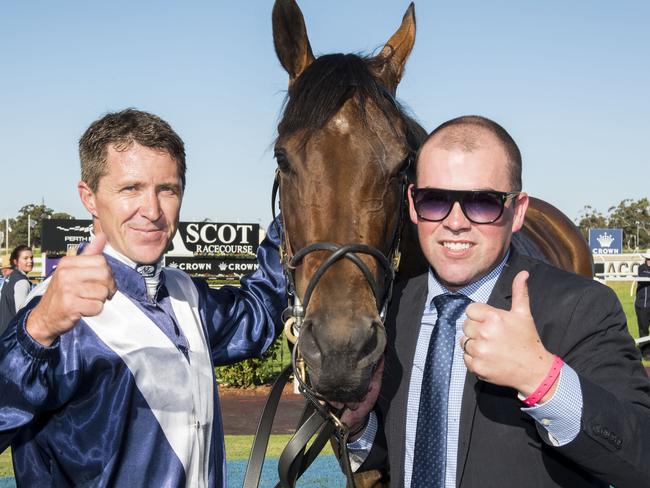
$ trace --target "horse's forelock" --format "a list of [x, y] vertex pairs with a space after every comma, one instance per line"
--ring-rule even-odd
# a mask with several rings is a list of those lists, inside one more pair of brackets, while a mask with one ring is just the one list
[[396, 121], [403, 121], [409, 142], [421, 139], [410, 134], [413, 125], [418, 127], [389, 91], [373, 74], [372, 67], [374, 58], [369, 58], [355, 54], [328, 54], [320, 57], [309, 66], [290, 88], [285, 104], [284, 112], [278, 127], [278, 133], [280, 137], [291, 134], [299, 130], [306, 132], [307, 138], [314, 132], [323, 128], [326, 124], [341, 108], [348, 99], [357, 96], [359, 111], [359, 119], [364, 126], [370, 126], [366, 107], [369, 102], [375, 105], [384, 115], [392, 130], [397, 133]]

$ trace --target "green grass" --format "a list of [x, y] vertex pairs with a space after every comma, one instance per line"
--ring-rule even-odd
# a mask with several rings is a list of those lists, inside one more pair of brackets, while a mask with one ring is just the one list
[[[621, 302], [628, 321], [628, 329], [633, 337], [638, 337], [638, 332], [635, 312], [633, 303], [635, 298], [630, 294], [631, 282], [611, 282], [607, 283], [617, 294]], [[253, 439], [253, 435], [244, 435], [242, 436], [230, 435], [225, 436], [226, 454], [228, 460], [247, 460], [248, 458]], [[278, 458], [282, 450], [287, 443], [291, 436], [289, 435], [273, 435], [270, 440], [267, 452], [267, 457]], [[9, 449], [0, 455], [0, 477], [13, 476], [10, 451]], [[331, 448], [328, 443], [323, 451], [324, 454], [332, 454]], [[645, 362], [645, 366], [650, 366], [650, 362]], [[284, 352], [288, 355], [288, 350]]]
[[[611, 282], [605, 283], [615, 291], [623, 307], [623, 309], [627, 319], [628, 330], [635, 339], [639, 337], [638, 330], [638, 325], [634, 305], [635, 295], [630, 293], [632, 289], [632, 281], [617, 281], [615, 282]], [[650, 360], [642, 360], [645, 367], [650, 367]]]
[[11, 453], [10, 449], [8, 449], [0, 455], [0, 477], [6, 477], [13, 476], [13, 470], [11, 460]]
[[634, 338], [638, 338], [638, 328], [634, 306], [634, 295], [630, 294], [632, 283], [631, 281], [618, 281], [612, 282], [605, 283], [615, 291], [622, 305], [627, 318], [628, 328], [629, 332]]
[[[228, 460], [248, 460], [253, 440], [253, 435], [225, 435], [226, 455]], [[270, 439], [267, 451], [267, 457], [272, 458], [278, 458], [291, 437], [290, 435], [273, 435]], [[0, 455], [0, 478], [3, 477], [13, 476], [10, 449]], [[334, 454], [328, 442], [322, 452], [324, 454]]]
[[[227, 460], [247, 460], [249, 456], [253, 440], [254, 435], [226, 435], [225, 439]], [[267, 457], [274, 458], [279, 458], [282, 451], [290, 439], [292, 435], [272, 435], [267, 450]], [[329, 443], [324, 448], [322, 454], [334, 454]]]

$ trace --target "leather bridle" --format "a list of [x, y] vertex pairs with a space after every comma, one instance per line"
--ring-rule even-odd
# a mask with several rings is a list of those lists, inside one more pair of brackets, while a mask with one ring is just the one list
[[[293, 317], [292, 330], [288, 336], [289, 340], [294, 343], [297, 339], [304, 315], [315, 287], [328, 269], [335, 263], [342, 259], [347, 259], [354, 263], [362, 272], [372, 291], [382, 323], [385, 318], [386, 311], [392, 290], [392, 284], [400, 262], [399, 244], [405, 212], [406, 191], [408, 184], [407, 172], [413, 159], [413, 154], [409, 153], [402, 164], [402, 168], [397, 176], [400, 183], [400, 206], [397, 224], [394, 229], [388, 256], [376, 247], [361, 243], [339, 244], [325, 241], [312, 243], [293, 253], [290, 240], [285, 225], [282, 233], [276, 228], [277, 234], [282, 236], [281, 253], [290, 303], [283, 317], [285, 322]], [[316, 251], [324, 251], [332, 253], [323, 260], [308, 282], [302, 302], [296, 292], [293, 271], [301, 264], [305, 257]], [[364, 261], [360, 258], [359, 253], [374, 257], [384, 272], [384, 283], [382, 288]], [[272, 192], [272, 212], [274, 225], [276, 225], [276, 205], [280, 190], [279, 171], [276, 171]], [[292, 331], [296, 333], [291, 336]]]
[[[283, 371], [274, 384], [262, 414], [251, 452], [244, 482], [244, 488], [252, 488], [258, 485], [272, 423], [283, 388], [293, 371], [301, 392], [308, 401], [295, 434], [285, 448], [280, 458], [278, 468], [280, 480], [277, 486], [293, 487], [298, 478], [314, 460], [332, 435], [336, 437], [339, 451], [338, 456], [347, 479], [348, 488], [355, 486], [347, 449], [349, 430], [340, 419], [343, 410], [334, 409], [310, 385], [296, 344], [309, 302], [315, 288], [327, 270], [335, 263], [343, 259], [348, 259], [360, 269], [373, 293], [380, 319], [383, 325], [391, 295], [394, 278], [400, 263], [399, 243], [406, 212], [406, 191], [408, 184], [407, 174], [414, 155], [409, 153], [398, 176], [400, 183], [400, 206], [397, 223], [394, 229], [388, 256], [375, 247], [360, 243], [338, 244], [330, 242], [314, 242], [293, 253], [286, 227], [282, 231], [277, 227], [276, 206], [280, 190], [279, 171], [275, 175], [272, 193], [272, 214], [277, 233], [282, 237], [280, 253], [286, 279], [289, 305], [283, 314], [284, 330], [292, 348], [292, 364]], [[331, 253], [321, 263], [308, 282], [302, 301], [298, 297], [295, 286], [294, 271], [308, 255], [317, 251], [323, 251]], [[382, 287], [360, 255], [373, 256], [383, 271], [384, 282]], [[318, 433], [308, 450], [307, 444]]]

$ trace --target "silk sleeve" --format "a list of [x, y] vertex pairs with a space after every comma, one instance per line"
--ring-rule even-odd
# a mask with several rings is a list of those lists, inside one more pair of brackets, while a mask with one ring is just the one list
[[71, 366], [74, 361], [75, 353], [63, 354], [60, 338], [52, 346], [46, 347], [38, 343], [30, 337], [25, 328], [26, 321], [31, 310], [39, 301], [38, 297], [29, 302], [12, 320], [7, 329], [0, 338], [0, 413], [0, 452], [6, 448], [17, 431], [22, 427], [30, 423], [42, 411], [55, 409], [65, 403], [76, 387], [78, 376], [78, 369]]
[[203, 321], [206, 326], [214, 365], [222, 365], [261, 355], [273, 342], [282, 329], [281, 314], [287, 304], [286, 283], [279, 255], [280, 237], [282, 230], [279, 216], [268, 228], [266, 236], [257, 251], [258, 269], [254, 272], [241, 278], [241, 288], [226, 286], [219, 289], [210, 289], [204, 281], [195, 281], [199, 294], [199, 303]]

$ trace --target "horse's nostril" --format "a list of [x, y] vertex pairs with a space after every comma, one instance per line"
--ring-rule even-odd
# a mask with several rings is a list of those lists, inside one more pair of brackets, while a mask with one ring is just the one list
[[320, 364], [321, 352], [318, 343], [314, 334], [313, 322], [306, 318], [301, 328], [297, 345], [301, 354], [309, 366], [315, 367]]
[[376, 363], [383, 353], [386, 345], [386, 338], [385, 329], [381, 321], [377, 320], [373, 320], [370, 329], [370, 333], [363, 348], [361, 349], [359, 357], [359, 367], [361, 368], [370, 367]]
[[371, 327], [375, 328], [379, 333], [379, 331], [384, 332], [385, 330], [384, 325], [381, 320], [377, 319], [376, 319], [372, 321], [372, 323]]

